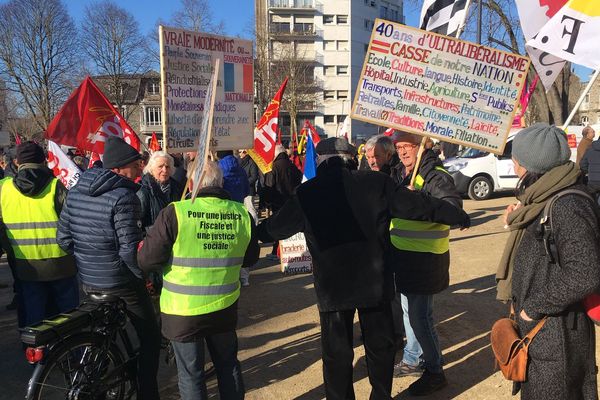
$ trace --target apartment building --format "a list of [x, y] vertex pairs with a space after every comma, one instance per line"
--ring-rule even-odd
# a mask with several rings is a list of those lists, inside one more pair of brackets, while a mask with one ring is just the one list
[[[273, 70], [292, 50], [300, 62], [305, 63], [306, 85], [313, 85], [315, 93], [309, 101], [303, 102], [298, 111], [297, 123], [300, 128], [306, 119], [312, 122], [322, 135], [335, 136], [350, 112], [354, 94], [368, 46], [375, 19], [380, 18], [400, 22], [404, 22], [403, 9], [403, 0], [255, 0], [257, 38], [263, 35], [268, 38], [267, 49], [269, 61]], [[350, 129], [352, 140], [366, 138], [382, 130], [377, 126], [353, 120]], [[291, 122], [287, 110], [283, 109], [281, 113], [280, 125], [284, 139], [289, 136]]]

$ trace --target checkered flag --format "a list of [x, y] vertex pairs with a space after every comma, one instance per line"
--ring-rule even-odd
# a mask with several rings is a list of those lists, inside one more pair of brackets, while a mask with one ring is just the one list
[[456, 36], [457, 32], [461, 27], [465, 18], [465, 14], [467, 11], [467, 0], [424, 0], [421, 16], [421, 29], [450, 36]]

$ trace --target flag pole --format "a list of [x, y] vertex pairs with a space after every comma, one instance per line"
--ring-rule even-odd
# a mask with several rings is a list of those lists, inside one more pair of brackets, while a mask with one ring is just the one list
[[578, 111], [586, 96], [589, 92], [600, 73], [600, 69], [597, 69], [594, 74], [591, 78], [588, 84], [582, 93], [579, 99], [575, 105], [571, 113], [568, 118], [563, 125], [561, 129], [565, 130], [571, 122]]

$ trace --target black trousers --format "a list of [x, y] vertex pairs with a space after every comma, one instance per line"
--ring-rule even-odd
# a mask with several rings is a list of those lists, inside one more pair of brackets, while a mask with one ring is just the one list
[[[355, 309], [349, 310], [320, 313], [322, 354], [324, 381], [327, 400], [354, 400], [353, 379], [353, 321]], [[394, 345], [394, 331], [391, 307], [388, 303], [382, 306], [371, 308], [359, 308], [358, 313], [365, 351], [369, 380], [372, 387], [370, 400], [391, 400], [391, 393], [395, 352]]]
[[159, 395], [157, 381], [157, 375], [159, 362], [161, 335], [153, 305], [144, 284], [141, 280], [132, 281], [129, 286], [109, 289], [101, 289], [83, 285], [83, 288], [86, 293], [93, 292], [97, 292], [109, 294], [120, 297], [126, 304], [128, 316], [137, 334], [140, 343], [140, 347], [137, 370], [138, 390], [138, 400], [149, 400], [160, 399]]

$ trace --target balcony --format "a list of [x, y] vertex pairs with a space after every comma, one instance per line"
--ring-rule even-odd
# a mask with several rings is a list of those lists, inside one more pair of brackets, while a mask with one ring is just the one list
[[316, 0], [269, 0], [269, 8], [276, 9], [283, 9], [290, 10], [290, 9], [311, 11], [312, 10], [316, 11], [317, 9]]
[[314, 37], [318, 35], [313, 24], [302, 23], [298, 23], [293, 25], [292, 29], [290, 29], [290, 24], [286, 23], [272, 23], [269, 27], [269, 33], [273, 36], [300, 37]]

